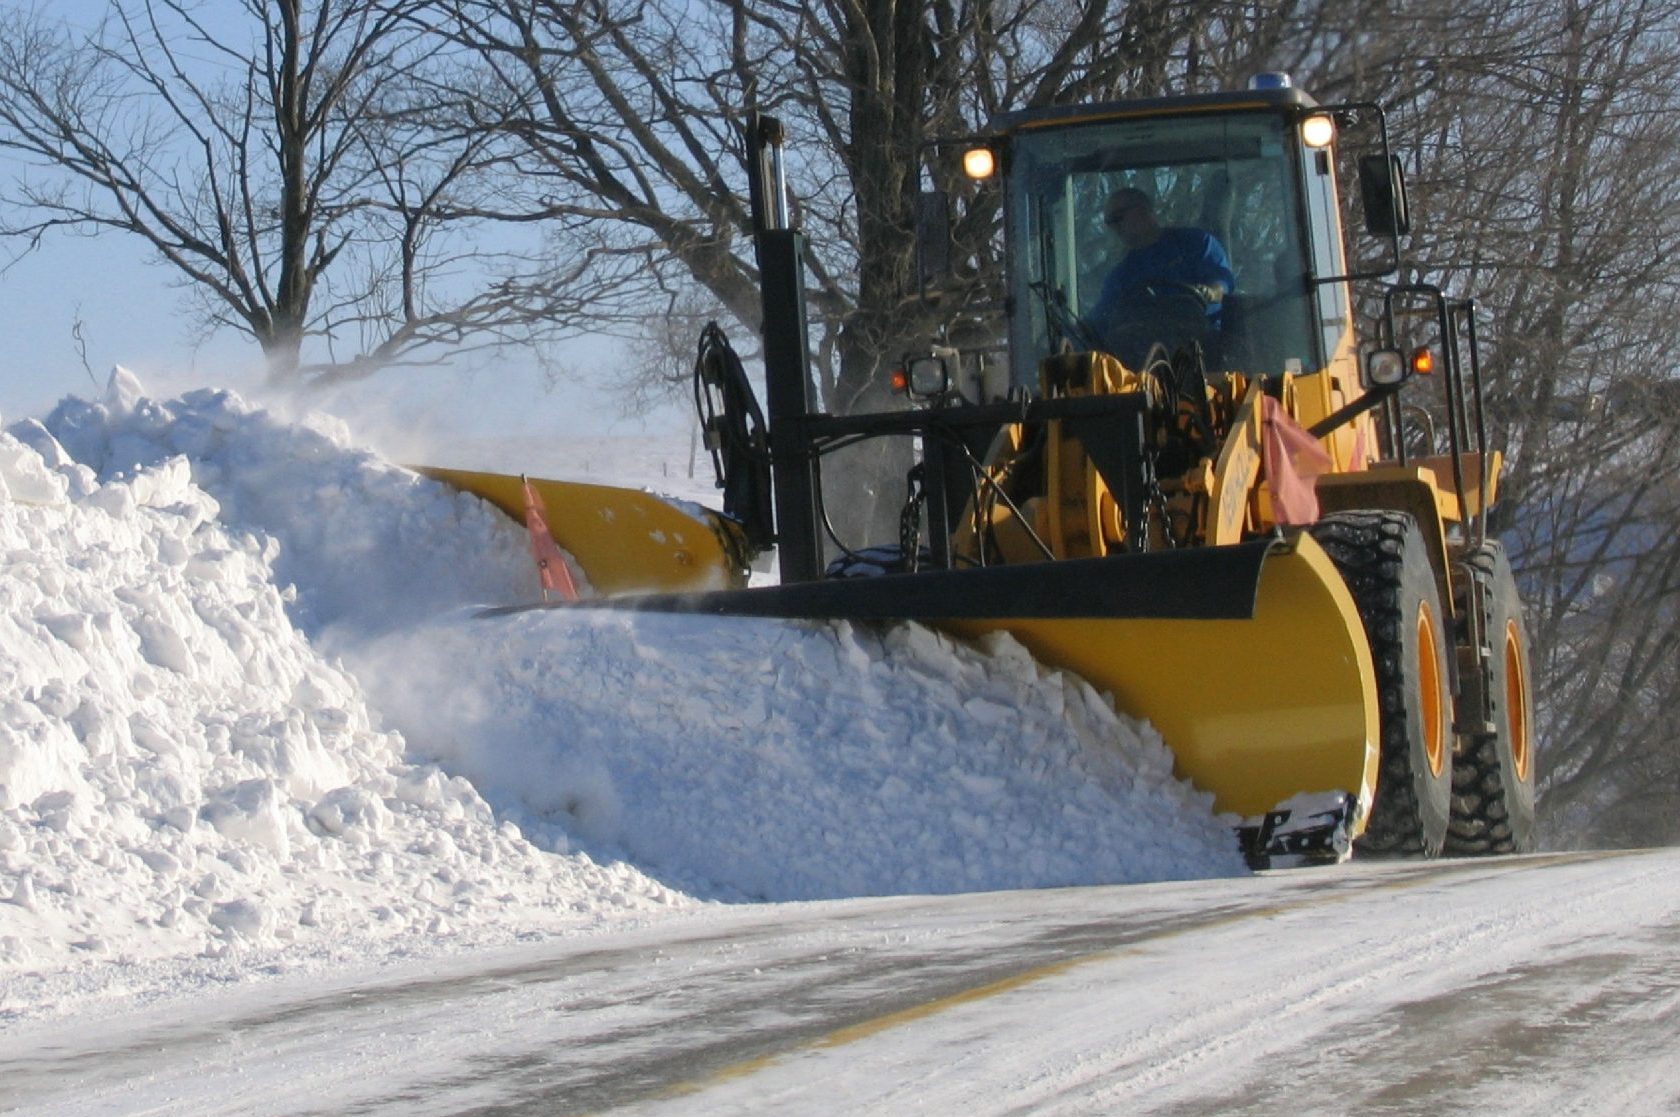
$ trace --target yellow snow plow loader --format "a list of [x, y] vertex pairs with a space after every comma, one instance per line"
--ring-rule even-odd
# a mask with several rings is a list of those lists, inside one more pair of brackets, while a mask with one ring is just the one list
[[[1416, 856], [1525, 850], [1534, 844], [1534, 769], [1526, 638], [1511, 567], [1486, 530], [1502, 463], [1486, 448], [1473, 305], [1423, 283], [1392, 284], [1408, 223], [1404, 181], [1375, 104], [1320, 105], [1285, 82], [1258, 82], [1248, 91], [1005, 113], [986, 135], [931, 150], [969, 172], [957, 196], [929, 193], [916, 234], [930, 306], [951, 305], [949, 328], [903, 362], [904, 410], [836, 416], [813, 407], [803, 297], [803, 234], [791, 225], [778, 122], [756, 117], [749, 126], [749, 170], [762, 285], [766, 406], [762, 414], [733, 349], [714, 326], [702, 337], [695, 381], [725, 507], [704, 517], [706, 542], [672, 548], [665, 532], [648, 560], [620, 561], [625, 515], [605, 505], [550, 517], [558, 543], [575, 554], [596, 589], [638, 589], [613, 606], [875, 622], [920, 621], [965, 638], [1007, 631], [1047, 665], [1076, 673], [1160, 732], [1181, 772], [1237, 817], [1244, 849], [1257, 864], [1368, 853]], [[897, 541], [885, 547], [846, 546], [827, 525], [822, 464], [835, 449], [876, 437], [909, 440], [913, 459]], [[1349, 266], [1338, 187], [1340, 133], [1370, 136], [1355, 160], [1370, 266]], [[954, 206], [1000, 213], [1001, 274], [973, 277], [981, 254], [951, 251]], [[521, 515], [516, 478], [438, 474]], [[782, 584], [745, 589], [745, 556], [775, 546]], [[1428, 378], [1440, 384], [1434, 397], [1401, 405], [1401, 391]], [[571, 501], [563, 483], [539, 482], [549, 505]], [[1363, 339], [1355, 328], [1361, 304], [1376, 325]], [[989, 299], [957, 298], [958, 275]], [[613, 567], [634, 567], [634, 577], [609, 588]]]

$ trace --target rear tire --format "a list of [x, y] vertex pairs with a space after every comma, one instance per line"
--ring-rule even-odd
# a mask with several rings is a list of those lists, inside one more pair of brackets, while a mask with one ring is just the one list
[[1378, 780], [1369, 824], [1355, 845], [1355, 853], [1433, 858], [1443, 850], [1451, 808], [1452, 778], [1451, 694], [1445, 614], [1420, 527], [1410, 515], [1399, 511], [1340, 512], [1325, 516], [1309, 530], [1334, 561], [1354, 599], [1366, 633], [1375, 672], [1380, 714], [1380, 754]]
[[[1537, 845], [1531, 677], [1521, 601], [1504, 549], [1496, 542], [1488, 542], [1465, 559], [1470, 579], [1479, 585], [1489, 669], [1487, 684], [1493, 732], [1463, 736], [1454, 769], [1452, 810], [1446, 848], [1452, 854], [1479, 855], [1531, 852]], [[1465, 617], [1475, 598], [1466, 590], [1460, 603], [1460, 615]]]

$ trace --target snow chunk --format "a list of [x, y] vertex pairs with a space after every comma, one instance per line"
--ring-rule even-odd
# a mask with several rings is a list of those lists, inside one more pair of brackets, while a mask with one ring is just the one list
[[70, 484], [65, 478], [50, 471], [41, 456], [17, 438], [7, 434], [0, 434], [0, 499], [31, 504], [63, 504], [67, 499]]
[[108, 377], [104, 398], [105, 407], [115, 414], [131, 414], [143, 398], [144, 389], [138, 377], [131, 371], [122, 366], [118, 365], [113, 367]]
[[263, 777], [243, 781], [216, 795], [199, 810], [199, 817], [222, 835], [261, 846], [281, 859], [289, 856], [290, 848], [282, 795], [274, 781]]
[[329, 792], [308, 811], [308, 819], [317, 832], [341, 838], [352, 837], [364, 842], [370, 842], [376, 838], [389, 819], [389, 813], [379, 799], [361, 788], [343, 787]]

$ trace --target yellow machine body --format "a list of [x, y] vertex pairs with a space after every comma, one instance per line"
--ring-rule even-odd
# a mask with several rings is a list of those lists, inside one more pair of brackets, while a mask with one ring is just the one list
[[[1119, 711], [1153, 723], [1175, 755], [1178, 773], [1214, 794], [1217, 808], [1253, 819], [1299, 793], [1344, 792], [1357, 802], [1349, 834], [1357, 838], [1371, 802], [1379, 757], [1378, 704], [1368, 641], [1351, 595], [1331, 560], [1309, 535], [1297, 532], [1270, 549], [1260, 569], [1252, 615], [1244, 619], [1152, 618], [1106, 616], [942, 621], [941, 626], [969, 637], [1006, 629], [1047, 664], [1073, 671], [1111, 695]], [[1262, 467], [1261, 382], [1234, 375], [1208, 387], [1209, 412], [1216, 417], [1215, 437], [1181, 478], [1166, 479], [1160, 507], [1147, 510], [1145, 523], [1127, 524], [1115, 494], [1072, 434], [1053, 421], [1040, 436], [1013, 425], [996, 440], [988, 466], [990, 483], [1018, 499], [970, 502], [953, 536], [953, 550], [970, 562], [1025, 563], [1122, 554], [1137, 532], [1146, 533], [1154, 552], [1235, 544], [1274, 527]], [[1150, 382], [1105, 352], [1060, 355], [1046, 361], [1041, 389], [1074, 397], [1132, 392], [1145, 401], [1144, 424], [1152, 437], [1177, 417]], [[1045, 463], [1041, 494], [1018, 487], [1017, 474], [1025, 446], [1041, 444]], [[1294, 381], [1285, 377], [1275, 388], [1287, 411], [1300, 409]]]

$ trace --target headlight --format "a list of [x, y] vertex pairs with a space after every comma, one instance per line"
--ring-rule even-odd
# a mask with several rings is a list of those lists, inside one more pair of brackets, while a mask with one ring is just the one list
[[899, 394], [908, 394], [913, 400], [924, 401], [938, 400], [947, 395], [952, 387], [950, 364], [946, 362], [958, 360], [958, 351], [950, 347], [935, 345], [930, 352], [907, 356], [902, 365], [893, 371], [891, 378], [892, 389]]
[[1373, 385], [1387, 386], [1397, 384], [1407, 378], [1408, 366], [1405, 356], [1397, 349], [1376, 349], [1367, 354], [1366, 367], [1369, 380]]

